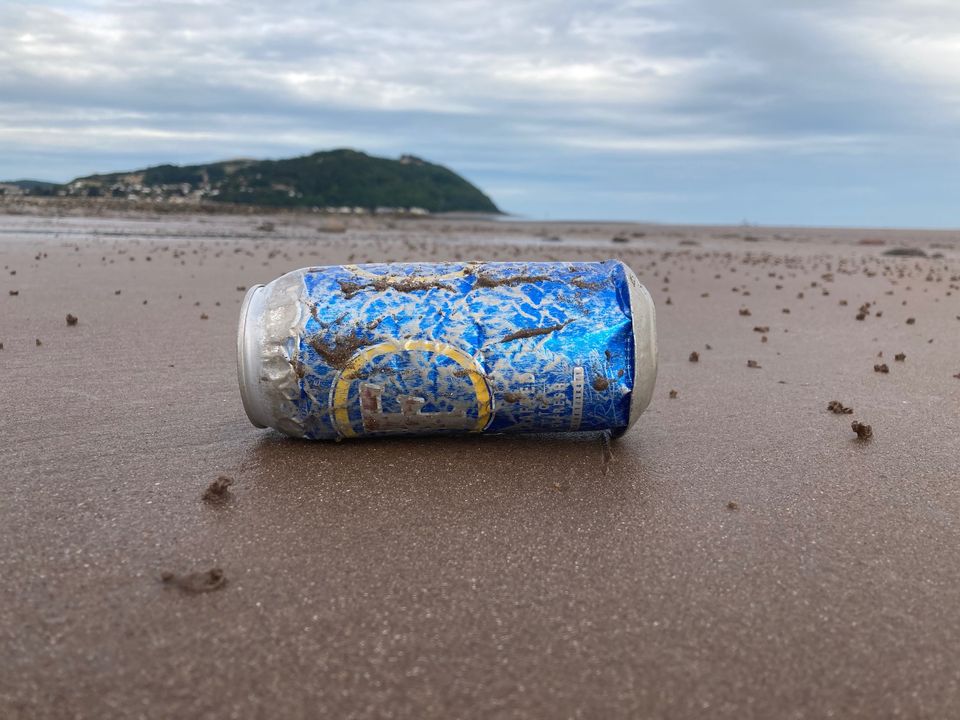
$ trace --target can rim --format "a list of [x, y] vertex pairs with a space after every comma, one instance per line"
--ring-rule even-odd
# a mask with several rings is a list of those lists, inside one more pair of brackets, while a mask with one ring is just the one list
[[250, 394], [251, 390], [250, 363], [247, 354], [248, 343], [247, 324], [251, 304], [254, 297], [259, 291], [265, 287], [262, 283], [249, 287], [241, 306], [237, 338], [237, 365], [238, 381], [242, 405], [249, 420], [255, 427], [262, 428], [268, 427], [259, 420], [255, 411], [256, 402]]
[[658, 364], [658, 355], [655, 306], [649, 291], [639, 280], [631, 268], [621, 261], [627, 276], [633, 334], [634, 352], [634, 385], [631, 395], [628, 423], [624, 432], [634, 425], [651, 401], [656, 381]]

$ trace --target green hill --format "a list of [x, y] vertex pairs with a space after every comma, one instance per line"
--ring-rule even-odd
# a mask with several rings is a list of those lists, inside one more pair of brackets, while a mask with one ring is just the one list
[[20, 179], [18, 180], [6, 181], [0, 182], [0, 185], [14, 186], [27, 193], [39, 195], [45, 195], [52, 194], [61, 187], [59, 184], [42, 181], [27, 179]]
[[208, 201], [237, 203], [279, 207], [304, 207], [421, 208], [430, 212], [467, 212], [500, 213], [493, 201], [475, 186], [447, 168], [406, 154], [397, 160], [375, 157], [353, 150], [339, 149], [283, 160], [237, 160], [190, 166], [162, 165], [130, 172], [96, 175], [78, 178], [65, 186], [70, 195], [167, 198], [187, 197]]

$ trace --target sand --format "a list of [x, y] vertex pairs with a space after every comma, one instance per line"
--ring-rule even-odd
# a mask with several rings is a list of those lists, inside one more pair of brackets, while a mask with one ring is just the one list
[[[960, 233], [513, 223], [442, 219], [330, 223], [314, 216], [75, 214], [61, 218], [47, 206], [0, 216], [0, 476], [0, 718], [221, 717], [700, 718], [947, 717], [960, 715], [960, 378]], [[659, 313], [660, 375], [652, 406], [634, 429], [607, 449], [597, 435], [301, 443], [249, 425], [236, 388], [235, 333], [242, 288], [304, 265], [387, 260], [613, 258], [627, 260], [653, 294]], [[885, 249], [918, 247], [941, 258], [884, 257]], [[221, 474], [235, 481], [213, 502], [202, 495]], [[857, 441], [853, 421], [872, 425], [873, 438]], [[827, 411], [832, 399], [854, 409], [851, 415]]]

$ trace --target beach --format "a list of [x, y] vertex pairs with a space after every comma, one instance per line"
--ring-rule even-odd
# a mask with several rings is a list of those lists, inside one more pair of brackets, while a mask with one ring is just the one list
[[[0, 455], [4, 460], [0, 516], [0, 716], [6, 718], [215, 717], [447, 718], [600, 717], [951, 717], [960, 713], [960, 485], [960, 232], [496, 221], [471, 218], [332, 218], [320, 215], [60, 211], [51, 205], [0, 207]], [[236, 323], [245, 288], [307, 265], [396, 261], [489, 260], [599, 260], [618, 257], [631, 266], [656, 301], [660, 360], [654, 400], [634, 428], [607, 447], [598, 434], [361, 440], [336, 443], [297, 441], [251, 426], [241, 406], [236, 375]], [[161, 578], [217, 569], [224, 575], [214, 592], [190, 593]], [[201, 497], [221, 474], [235, 482], [217, 503]], [[872, 437], [861, 441], [850, 427], [855, 420], [872, 426]], [[922, 250], [926, 257], [885, 255], [892, 249]], [[827, 411], [833, 400], [853, 409], [849, 415]]]

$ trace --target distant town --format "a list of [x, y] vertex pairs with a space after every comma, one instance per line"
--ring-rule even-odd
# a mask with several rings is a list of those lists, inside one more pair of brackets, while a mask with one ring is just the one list
[[242, 159], [188, 166], [166, 164], [130, 171], [84, 176], [63, 184], [32, 180], [0, 181], [0, 195], [60, 198], [100, 198], [153, 203], [193, 205], [223, 203], [281, 208], [297, 208], [332, 214], [355, 215], [426, 215], [439, 212], [501, 213], [493, 201], [474, 185], [447, 168], [411, 155], [403, 155], [397, 160], [371, 156], [355, 150], [339, 149], [283, 160], [258, 160]]
[[[198, 205], [217, 201], [220, 195], [220, 189], [208, 183], [196, 185], [189, 183], [176, 183], [147, 185], [140, 183], [116, 182], [104, 187], [101, 183], [82, 180], [77, 180], [61, 186], [50, 186], [38, 183], [41, 187], [25, 187], [15, 183], [0, 183], [0, 197], [107, 198], [143, 202], [186, 205]], [[342, 205], [336, 206], [310, 206], [311, 211], [325, 214], [344, 215], [417, 216], [429, 216], [430, 210], [415, 206], [376, 206], [372, 207]], [[288, 189], [288, 197], [300, 199], [302, 194]], [[249, 191], [241, 187], [241, 191]]]

